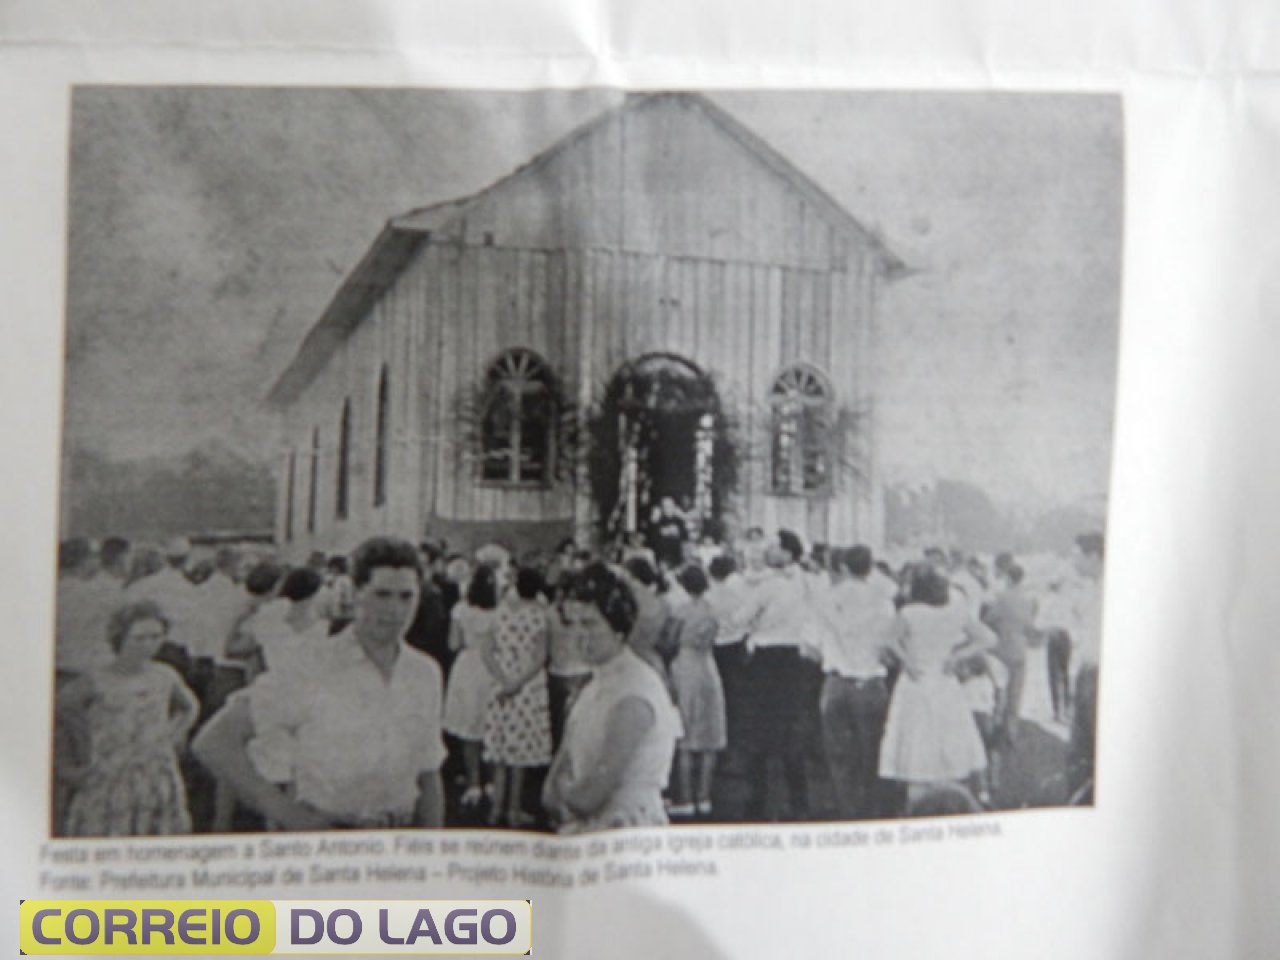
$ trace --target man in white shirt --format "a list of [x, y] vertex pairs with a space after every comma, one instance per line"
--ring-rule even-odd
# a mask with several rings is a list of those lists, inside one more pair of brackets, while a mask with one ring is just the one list
[[[227, 648], [231, 633], [249, 606], [248, 594], [234, 581], [233, 575], [239, 564], [239, 556], [234, 549], [224, 546], [218, 550], [212, 562], [212, 571], [202, 583], [192, 585], [184, 633], [189, 644], [190, 663], [186, 678], [200, 702], [198, 725], [219, 710], [232, 692], [245, 686], [248, 677], [244, 664], [228, 657]], [[184, 755], [183, 766], [189, 789], [189, 804], [195, 831], [229, 829], [235, 802], [227, 789], [216, 783]]]
[[711, 585], [705, 596], [718, 625], [713, 654], [724, 692], [728, 749], [736, 750], [739, 746], [743, 715], [750, 709], [744, 685], [746, 662], [745, 640], [750, 626], [747, 620], [750, 610], [747, 585], [737, 570], [735, 560], [725, 553], [710, 560], [709, 571]]
[[166, 642], [179, 648], [189, 656], [196, 656], [202, 646], [198, 638], [200, 616], [198, 590], [186, 576], [185, 566], [191, 550], [190, 541], [180, 537], [172, 540], [165, 547], [166, 567], [129, 585], [125, 591], [127, 601], [151, 600], [160, 606], [171, 622]]
[[749, 762], [749, 794], [746, 804], [746, 819], [764, 819], [772, 758], [781, 762], [791, 808], [780, 819], [806, 819], [809, 813], [805, 742], [809, 715], [816, 713], [816, 682], [809, 681], [818, 671], [801, 648], [812, 648], [812, 612], [809, 585], [798, 563], [803, 552], [793, 534], [767, 548], [765, 556], [771, 575], [753, 584], [749, 598], [752, 611], [745, 676], [746, 700], [753, 706], [744, 730]]
[[240, 560], [234, 550], [224, 547], [217, 552], [213, 573], [194, 590], [194, 608], [195, 616], [191, 636], [192, 647], [191, 654], [196, 657], [205, 657], [218, 665], [227, 665], [226, 647], [231, 632], [248, 606], [248, 598], [243, 588], [233, 579], [233, 573]]
[[868, 579], [873, 567], [871, 549], [861, 545], [834, 551], [832, 561], [836, 582], [819, 612], [828, 629], [818, 633], [824, 680], [820, 700], [823, 736], [840, 818], [855, 819], [884, 813], [876, 788], [880, 747], [889, 701], [885, 656], [894, 607]]
[[[443, 794], [439, 769], [446, 755], [442, 735], [442, 674], [435, 660], [403, 643], [418, 600], [421, 572], [418, 554], [412, 544], [393, 538], [374, 538], [361, 545], [353, 555], [354, 619], [349, 627], [321, 643], [302, 669], [263, 674], [246, 690], [233, 696], [192, 745], [199, 760], [231, 785], [240, 799], [279, 827], [295, 830], [315, 830], [334, 827], [443, 826]], [[275, 737], [287, 735], [292, 766], [291, 796], [261, 776], [249, 758], [248, 743], [258, 735]]]
[[55, 659], [57, 672], [63, 678], [101, 668], [112, 660], [112, 652], [107, 642], [106, 627], [109, 616], [124, 599], [118, 580], [100, 571], [95, 572], [96, 565], [91, 542], [84, 538], [74, 538], [61, 543], [59, 549], [59, 572], [56, 594], [56, 630]]
[[1021, 565], [1012, 561], [1005, 565], [998, 578], [1004, 586], [985, 607], [979, 619], [995, 632], [999, 642], [993, 654], [1002, 661], [1008, 672], [1008, 686], [1000, 724], [1004, 737], [1011, 742], [1018, 740], [1023, 694], [1027, 674], [1028, 646], [1036, 635], [1037, 601], [1023, 586], [1024, 571]]

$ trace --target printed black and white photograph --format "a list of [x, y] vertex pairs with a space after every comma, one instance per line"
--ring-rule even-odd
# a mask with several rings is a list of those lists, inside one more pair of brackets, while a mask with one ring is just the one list
[[1093, 805], [1103, 579], [1118, 349], [1124, 201], [1124, 124], [1119, 96], [1075, 93], [780, 91], [461, 90], [79, 86], [73, 91], [68, 169], [66, 335], [49, 825], [54, 838], [437, 826], [577, 833], [624, 827], [870, 820]]

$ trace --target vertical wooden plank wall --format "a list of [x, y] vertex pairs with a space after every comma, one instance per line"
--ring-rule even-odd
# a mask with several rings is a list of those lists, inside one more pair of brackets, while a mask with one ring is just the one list
[[[292, 528], [299, 546], [306, 537], [310, 434], [318, 426], [322, 438], [315, 545], [338, 545], [360, 533], [381, 529], [418, 537], [433, 516], [464, 520], [572, 519], [580, 534], [591, 528], [593, 510], [583, 469], [543, 490], [511, 490], [477, 483], [475, 460], [455, 417], [463, 396], [481, 385], [487, 365], [506, 348], [525, 346], [544, 357], [580, 410], [587, 411], [618, 367], [647, 353], [670, 352], [686, 357], [714, 378], [735, 420], [743, 452], [735, 509], [739, 525], [790, 526], [821, 539], [849, 541], [878, 526], [877, 469], [873, 440], [872, 316], [878, 256], [838, 222], [798, 177], [692, 99], [674, 97], [641, 101], [546, 153], [470, 202], [394, 277], [379, 277], [387, 291], [285, 412], [281, 462], [296, 448]], [[870, 485], [838, 465], [832, 499], [820, 503], [771, 495], [769, 390], [777, 373], [796, 362], [809, 362], [830, 377], [840, 409], [865, 415], [843, 453], [868, 465]], [[391, 398], [388, 504], [371, 506], [378, 372], [387, 363]], [[334, 518], [337, 418], [348, 395], [353, 411], [349, 521]], [[277, 534], [287, 526], [283, 505], [277, 509]], [[280, 466], [279, 501], [288, 486]]]
[[[436, 479], [428, 487], [423, 518], [434, 515], [452, 520], [568, 520], [572, 512], [571, 481], [554, 482], [545, 488], [508, 488], [480, 482], [473, 441], [480, 413], [479, 402], [487, 369], [503, 352], [518, 347], [532, 350], [544, 359], [563, 388], [572, 391], [580, 381], [572, 366], [579, 349], [568, 349], [567, 312], [572, 301], [565, 288], [578, 281], [580, 255], [575, 253], [452, 244], [443, 252], [444, 271], [426, 291], [425, 326], [439, 325], [439, 344], [432, 362], [436, 382], [426, 405], [435, 448], [425, 459], [424, 473]], [[474, 422], [464, 425], [456, 416], [467, 406]]]
[[[865, 415], [870, 401], [868, 312], [873, 298], [867, 257], [858, 258], [844, 272], [605, 250], [553, 251], [434, 243], [411, 265], [293, 406], [287, 432], [298, 450], [298, 476], [309, 480], [304, 440], [317, 425], [322, 437], [315, 544], [344, 549], [355, 534], [382, 531], [418, 538], [432, 515], [461, 520], [569, 520], [582, 530], [591, 526], [591, 505], [573, 491], [586, 492], [585, 475], [560, 480], [544, 490], [509, 490], [476, 482], [476, 465], [456, 416], [467, 392], [479, 388], [488, 365], [506, 348], [527, 347], [542, 356], [582, 410], [597, 402], [603, 385], [622, 364], [650, 352], [670, 352], [687, 358], [715, 378], [744, 447], [735, 517], [740, 525], [790, 526], [816, 538], [851, 543], [870, 523], [867, 486], [838, 461], [832, 500], [820, 503], [770, 494], [770, 392], [774, 377], [790, 363], [808, 362], [829, 376], [840, 408]], [[389, 499], [386, 507], [372, 507], [378, 376], [384, 362], [390, 375]], [[353, 417], [349, 520], [335, 518], [337, 421], [344, 396], [351, 399]], [[305, 539], [307, 485], [294, 479], [294, 540]], [[864, 436], [851, 436], [843, 456], [875, 465]], [[275, 525], [281, 534], [286, 526], [281, 506]], [[863, 418], [859, 435], [874, 426]]]
[[[566, 342], [571, 338], [575, 342], [578, 410], [585, 414], [592, 405], [594, 390], [592, 364], [593, 340], [596, 324], [588, 319], [593, 316], [594, 292], [589, 254], [574, 250], [565, 255], [569, 266], [563, 319], [566, 330]], [[595, 520], [594, 506], [591, 500], [588, 465], [584, 457], [578, 464], [574, 502], [574, 526], [575, 538], [580, 543], [590, 543]]]
[[879, 415], [876, 402], [878, 395], [877, 372], [877, 326], [879, 319], [876, 308], [884, 275], [866, 252], [859, 257], [863, 280], [860, 288], [862, 315], [859, 326], [862, 339], [862, 391], [860, 402], [866, 414], [863, 443], [867, 466], [867, 480], [863, 502], [864, 508], [861, 524], [868, 542], [882, 549], [885, 543], [885, 506], [883, 492], [883, 478], [879, 450]]

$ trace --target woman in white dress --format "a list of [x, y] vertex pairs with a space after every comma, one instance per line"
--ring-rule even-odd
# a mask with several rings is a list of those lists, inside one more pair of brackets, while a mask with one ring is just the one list
[[486, 717], [490, 701], [498, 692], [498, 681], [487, 665], [485, 650], [494, 643], [498, 586], [495, 571], [487, 565], [476, 566], [463, 601], [454, 606], [451, 616], [449, 646], [457, 655], [448, 678], [443, 717], [443, 728], [461, 742], [466, 784], [460, 803], [469, 807], [478, 806], [484, 800], [482, 756]]
[[628, 584], [602, 564], [596, 563], [577, 574], [568, 582], [562, 606], [564, 622], [594, 674], [575, 702], [568, 719], [563, 742], [549, 770], [543, 792], [543, 804], [565, 834], [622, 827], [660, 825], [668, 822], [661, 795], [667, 784], [676, 742], [682, 730], [678, 713], [659, 675], [630, 649], [626, 639], [633, 626], [638, 608]]
[[956, 673], [957, 662], [995, 646], [997, 637], [974, 617], [966, 604], [950, 602], [947, 580], [928, 567], [917, 572], [910, 587], [908, 602], [898, 614], [893, 630], [893, 647], [904, 665], [892, 694], [880, 756], [880, 776], [907, 783], [907, 809], [938, 786], [961, 783], [988, 765], [983, 741]]

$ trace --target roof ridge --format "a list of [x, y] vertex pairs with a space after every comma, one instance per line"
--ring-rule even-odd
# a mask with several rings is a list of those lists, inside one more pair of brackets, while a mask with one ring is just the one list
[[422, 244], [481, 199], [543, 167], [599, 129], [622, 120], [625, 116], [660, 103], [675, 102], [696, 110], [782, 181], [801, 194], [833, 227], [853, 234], [874, 251], [887, 275], [894, 277], [906, 271], [904, 263], [890, 250], [877, 230], [864, 225], [813, 179], [768, 142], [703, 93], [692, 90], [625, 91], [623, 101], [582, 122], [506, 174], [476, 192], [412, 209], [389, 219], [357, 265], [349, 273], [303, 341], [292, 361], [268, 392], [267, 403], [285, 404], [310, 383], [325, 355], [341, 343], [359, 321], [348, 314], [368, 311], [388, 282], [402, 270]]

